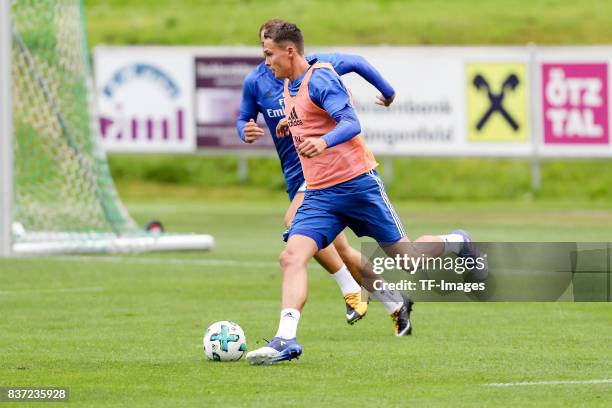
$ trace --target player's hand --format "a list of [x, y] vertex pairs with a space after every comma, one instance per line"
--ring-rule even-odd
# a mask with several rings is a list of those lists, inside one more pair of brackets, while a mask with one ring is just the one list
[[245, 138], [245, 143], [252, 143], [264, 135], [264, 130], [260, 128], [254, 120], [255, 119], [251, 119], [244, 127], [243, 131]]
[[318, 137], [309, 137], [304, 140], [297, 148], [299, 154], [305, 157], [310, 158], [320, 155], [328, 146], [326, 141], [322, 138]]
[[278, 124], [276, 128], [276, 136], [279, 138], [284, 138], [284, 137], [289, 135], [290, 134], [289, 129], [288, 122], [286, 118], [283, 118]]
[[375, 102], [376, 104], [387, 107], [391, 105], [393, 102], [395, 98], [395, 92], [391, 97], [387, 98], [385, 98], [381, 95], [377, 95], [377, 99]]

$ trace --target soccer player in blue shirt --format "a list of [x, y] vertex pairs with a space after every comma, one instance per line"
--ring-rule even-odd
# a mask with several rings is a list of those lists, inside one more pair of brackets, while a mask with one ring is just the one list
[[[283, 93], [283, 81], [276, 78], [270, 69], [263, 62], [248, 74], [244, 81], [240, 115], [236, 125], [240, 138], [247, 143], [252, 143], [264, 135], [264, 131], [256, 123], [257, 116], [261, 113], [272, 136], [281, 164], [282, 171], [286, 181], [286, 189], [291, 203], [283, 219], [288, 229], [293, 218], [304, 197], [305, 185], [301, 164], [291, 138], [277, 138], [275, 132], [278, 122], [284, 118]], [[362, 299], [360, 286], [358, 282], [360, 278], [361, 253], [350, 246], [345, 235], [341, 232], [331, 245], [319, 251], [314, 258], [328, 271], [338, 284], [345, 300], [347, 322], [352, 325], [366, 314], [368, 303]], [[328, 54], [316, 54], [306, 57], [309, 62], [317, 61], [330, 62], [339, 75], [355, 72], [365, 79], [380, 91], [375, 103], [388, 107], [394, 99], [395, 91], [376, 69], [361, 56], [335, 53]], [[270, 20], [259, 29], [260, 36], [266, 25], [280, 20]]]
[[[290, 228], [287, 244], [280, 257], [283, 278], [280, 322], [277, 333], [269, 344], [247, 353], [246, 359], [251, 364], [271, 364], [299, 357], [303, 351], [296, 338], [297, 327], [307, 296], [307, 266], [310, 259], [321, 249], [327, 247], [346, 226], [350, 227], [358, 236], [371, 236], [390, 257], [408, 257], [413, 260], [421, 257], [434, 258], [450, 253], [473, 261], [481, 255], [465, 231], [457, 230], [445, 235], [425, 235], [412, 242], [408, 239], [399, 219], [386, 194], [384, 186], [375, 169], [377, 163], [360, 136], [361, 128], [347, 90], [330, 63], [310, 62], [303, 55], [304, 43], [302, 34], [295, 24], [285, 21], [278, 21], [266, 28], [262, 36], [266, 64], [278, 79], [285, 79], [283, 96], [287, 118], [280, 121], [275, 134], [283, 138], [290, 129], [308, 186], [302, 205], [298, 209]], [[373, 283], [380, 279], [366, 262], [362, 271], [362, 284], [387, 307], [394, 322], [394, 332], [396, 336], [410, 335], [412, 331], [410, 317], [413, 301], [392, 288], [379, 290]], [[486, 275], [486, 267], [479, 272]], [[406, 266], [409, 271], [414, 267]], [[392, 301], [385, 301], [390, 296]]]

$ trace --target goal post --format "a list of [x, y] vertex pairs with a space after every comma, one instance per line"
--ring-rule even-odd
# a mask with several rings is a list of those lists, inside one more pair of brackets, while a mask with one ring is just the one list
[[95, 98], [87, 45], [82, 0], [0, 0], [3, 21], [0, 25], [2, 89], [1, 93], [2, 131], [2, 193], [0, 230], [2, 243], [1, 255], [35, 255], [42, 254], [198, 250], [211, 249], [215, 242], [210, 235], [151, 233], [137, 226], [119, 199], [104, 152], [98, 144], [98, 119], [95, 108]]
[[12, 115], [11, 92], [11, 31], [10, 18], [11, 2], [2, 0], [0, 4], [0, 195], [0, 256], [5, 257], [11, 255], [11, 221], [13, 190], [12, 183], [13, 179], [12, 164], [13, 149], [12, 144]]

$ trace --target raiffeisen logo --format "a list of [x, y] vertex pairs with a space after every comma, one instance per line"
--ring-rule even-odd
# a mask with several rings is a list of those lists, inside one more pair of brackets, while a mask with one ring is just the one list
[[110, 78], [101, 89], [101, 94], [106, 106], [112, 108], [100, 116], [100, 130], [103, 140], [126, 141], [182, 141], [185, 137], [185, 108], [180, 102], [181, 90], [176, 82], [166, 73], [154, 65], [142, 63], [135, 63], [122, 67], [112, 74]]

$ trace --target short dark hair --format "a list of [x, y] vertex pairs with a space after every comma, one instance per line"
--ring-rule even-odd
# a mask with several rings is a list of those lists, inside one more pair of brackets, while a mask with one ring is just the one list
[[285, 20], [279, 19], [270, 19], [260, 26], [259, 34], [261, 37], [262, 33], [264, 38], [271, 39], [276, 43], [292, 42], [296, 47], [300, 54], [304, 54], [304, 40], [302, 32], [295, 24]]

